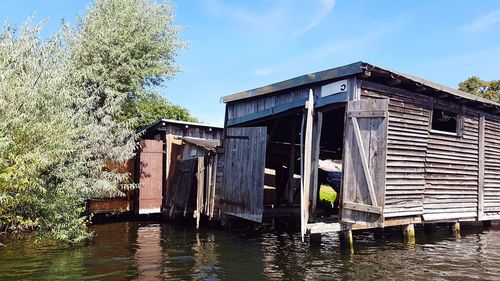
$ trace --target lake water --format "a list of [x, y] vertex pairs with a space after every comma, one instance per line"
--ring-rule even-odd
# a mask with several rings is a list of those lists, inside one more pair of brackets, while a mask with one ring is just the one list
[[301, 243], [300, 234], [274, 228], [268, 231], [227, 231], [208, 229], [196, 231], [189, 227], [149, 223], [112, 223], [94, 226], [95, 239], [86, 246], [66, 248], [34, 245], [30, 238], [0, 238], [5, 247], [0, 246], [0, 280], [177, 280], [427, 280], [500, 280], [500, 228], [492, 227], [484, 230], [480, 227], [471, 229], [463, 227], [461, 240], [452, 238], [446, 228], [437, 229], [430, 234], [425, 234], [418, 228], [416, 243], [406, 243], [398, 232], [375, 235], [369, 232], [355, 233], [354, 254], [341, 249], [337, 234], [322, 235], [321, 241]]

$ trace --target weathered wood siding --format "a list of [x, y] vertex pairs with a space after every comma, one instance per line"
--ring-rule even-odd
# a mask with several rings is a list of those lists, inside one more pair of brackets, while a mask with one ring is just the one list
[[258, 222], [262, 221], [263, 202], [265, 161], [267, 136], [267, 127], [244, 127], [242, 128], [227, 128], [227, 134], [224, 147], [225, 151], [225, 160], [222, 205], [223, 212], [227, 214]]
[[423, 196], [425, 188], [425, 162], [429, 125], [429, 99], [425, 97], [414, 96], [405, 92], [396, 92], [388, 87], [381, 87], [372, 83], [363, 83], [363, 89], [361, 93], [361, 99], [380, 98], [389, 98], [389, 114], [386, 179], [386, 190], [384, 214], [385, 218], [404, 216], [421, 215], [423, 211]]
[[478, 117], [478, 113], [467, 109], [463, 113], [463, 136], [449, 136], [436, 133], [430, 133], [429, 136], [426, 154], [426, 166], [425, 175], [426, 185], [424, 197], [424, 220], [430, 220], [448, 219], [459, 218], [472, 218], [477, 217], [478, 187], [478, 132], [479, 128]]
[[483, 219], [500, 219], [500, 117], [496, 118], [489, 116], [487, 116], [484, 121], [484, 155], [485, 153], [484, 162], [484, 215]]
[[[301, 104], [297, 104], [297, 107], [303, 107], [308, 97], [308, 94], [311, 88], [307, 87], [308, 88], [299, 89], [285, 93], [264, 96], [258, 99], [247, 99], [227, 104], [226, 109], [227, 111], [226, 122], [230, 123], [230, 122], [242, 117], [248, 116], [254, 114], [263, 113], [272, 109], [291, 104], [298, 101], [302, 101], [305, 102]], [[321, 91], [321, 87], [312, 87], [316, 99], [319, 96]]]
[[166, 197], [166, 207], [169, 208], [168, 213], [170, 217], [176, 216], [178, 211], [181, 211], [184, 216], [186, 216], [188, 211], [190, 200], [190, 196], [195, 189], [196, 191], [196, 176], [197, 164], [198, 158], [182, 161], [178, 164], [178, 168], [174, 176], [175, 180], [175, 184], [168, 190]]
[[[389, 121], [386, 193], [384, 212], [385, 218], [412, 216], [423, 216], [425, 220], [434, 220], [460, 218], [477, 218], [479, 206], [479, 162], [479, 145], [480, 111], [416, 93], [363, 81], [361, 99], [390, 98], [389, 109]], [[492, 209], [498, 204], [500, 214], [500, 178], [494, 169], [500, 169], [500, 158], [499, 147], [494, 147], [499, 130], [495, 132], [495, 123], [486, 121], [486, 142], [485, 165], [492, 170], [485, 170], [485, 200]], [[456, 136], [430, 132], [431, 111], [435, 106], [457, 112], [462, 116], [461, 129]], [[494, 196], [497, 191], [498, 197]]]

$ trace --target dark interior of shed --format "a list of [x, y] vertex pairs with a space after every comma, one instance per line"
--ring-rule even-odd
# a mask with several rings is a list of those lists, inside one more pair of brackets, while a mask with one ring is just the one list
[[339, 199], [341, 186], [342, 170], [343, 143], [345, 111], [345, 105], [337, 105], [327, 109], [323, 109], [323, 116], [321, 132], [319, 155], [318, 172], [318, 193], [315, 214], [317, 217], [334, 216], [338, 214], [339, 210]]
[[252, 124], [252, 126], [263, 126], [267, 127], [268, 135], [266, 153], [266, 164], [264, 194], [264, 205], [267, 215], [277, 216], [282, 215], [287, 215], [285, 209], [294, 212], [290, 209], [299, 209], [300, 205], [300, 137], [302, 118], [302, 109], [297, 109], [278, 116]]
[[[271, 118], [253, 123], [249, 126], [267, 126], [268, 136], [266, 154], [266, 168], [264, 194], [264, 205], [266, 214], [271, 216], [290, 215], [290, 211], [298, 214], [300, 207], [300, 185], [301, 163], [300, 159], [302, 115], [302, 108]], [[338, 196], [340, 192], [340, 181], [341, 177], [345, 110], [344, 104], [321, 109], [323, 113], [319, 154], [320, 164], [318, 170], [318, 193], [315, 213], [319, 216], [329, 216], [338, 214]], [[320, 190], [327, 195], [326, 200], [322, 200]], [[333, 203], [327, 200], [335, 197]]]

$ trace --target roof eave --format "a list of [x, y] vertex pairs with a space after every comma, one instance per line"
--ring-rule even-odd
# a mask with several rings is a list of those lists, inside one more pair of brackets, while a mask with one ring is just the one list
[[323, 81], [341, 78], [361, 73], [366, 63], [360, 61], [351, 64], [318, 72], [300, 76], [265, 86], [246, 91], [241, 92], [222, 97], [222, 102], [227, 103], [244, 99], [251, 98], [285, 90]]

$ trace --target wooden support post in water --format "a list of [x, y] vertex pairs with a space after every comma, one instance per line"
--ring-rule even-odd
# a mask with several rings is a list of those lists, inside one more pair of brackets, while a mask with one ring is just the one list
[[460, 223], [458, 222], [454, 222], [456, 223], [451, 224], [450, 229], [453, 236], [453, 237], [458, 239], [461, 238]]
[[409, 239], [415, 239], [415, 231], [414, 224], [411, 224], [404, 226], [403, 232], [405, 239], [411, 240]]
[[352, 230], [348, 229], [350, 230], [346, 230], [339, 232], [339, 235], [341, 247], [342, 249], [347, 251], [350, 253], [354, 253], [354, 243], [353, 239]]

